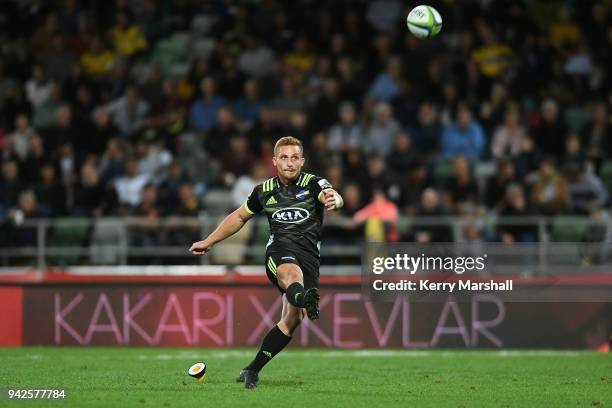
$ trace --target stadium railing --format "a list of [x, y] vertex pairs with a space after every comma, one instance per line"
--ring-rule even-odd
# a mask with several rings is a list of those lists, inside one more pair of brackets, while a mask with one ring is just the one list
[[[222, 217], [206, 215], [199, 217], [170, 217], [154, 219], [131, 217], [37, 219], [24, 220], [21, 224], [3, 223], [0, 232], [5, 237], [0, 244], [0, 267], [28, 267], [40, 269], [57, 266], [62, 267], [74, 265], [204, 265], [208, 264], [231, 265], [262, 264], [269, 232], [266, 218], [256, 218], [237, 234], [216, 247], [209, 257], [193, 257], [188, 250], [191, 243], [204, 237], [218, 225]], [[498, 217], [493, 214], [475, 217], [401, 217], [394, 226], [398, 237], [408, 240], [415, 229], [447, 227], [453, 242], [470, 242], [475, 238], [466, 234], [466, 227], [478, 229], [476, 241], [494, 242], [498, 239], [497, 229], [499, 225], [525, 227], [534, 232], [534, 240], [544, 244], [548, 242], [611, 242], [612, 220], [572, 216], [544, 217]], [[324, 239], [321, 254], [327, 264], [359, 265], [362, 250], [360, 245], [369, 239], [350, 218], [338, 217], [328, 217], [325, 222]]]

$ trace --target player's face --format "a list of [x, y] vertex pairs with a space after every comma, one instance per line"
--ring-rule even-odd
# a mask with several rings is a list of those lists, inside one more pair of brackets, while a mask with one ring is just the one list
[[279, 175], [286, 179], [291, 180], [295, 179], [299, 174], [304, 164], [304, 159], [302, 155], [302, 152], [299, 146], [291, 145], [287, 146], [280, 146], [275, 157], [273, 157], [273, 163], [277, 170]]

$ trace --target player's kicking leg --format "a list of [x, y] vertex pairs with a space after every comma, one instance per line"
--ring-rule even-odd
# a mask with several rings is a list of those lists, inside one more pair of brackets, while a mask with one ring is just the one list
[[244, 381], [246, 389], [254, 389], [257, 385], [259, 371], [290, 342], [292, 335], [306, 314], [312, 319], [318, 318], [318, 306], [319, 296], [318, 289], [313, 287], [306, 291], [304, 289], [302, 272], [298, 265], [287, 263], [279, 266], [276, 272], [278, 286], [287, 291], [283, 296], [283, 307], [280, 320], [266, 335], [259, 350], [251, 363], [241, 371], [238, 381]]

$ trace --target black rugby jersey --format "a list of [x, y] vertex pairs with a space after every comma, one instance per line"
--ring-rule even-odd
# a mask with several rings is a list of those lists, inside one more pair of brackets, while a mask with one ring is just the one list
[[309, 173], [301, 172], [298, 177], [287, 185], [283, 185], [278, 176], [269, 179], [255, 187], [244, 204], [245, 209], [251, 214], [256, 214], [264, 210], [269, 222], [271, 233], [267, 246], [276, 243], [292, 245], [292, 248], [313, 251], [318, 255], [320, 248], [320, 239], [325, 206], [318, 199], [323, 190], [332, 188], [331, 184], [325, 179]]

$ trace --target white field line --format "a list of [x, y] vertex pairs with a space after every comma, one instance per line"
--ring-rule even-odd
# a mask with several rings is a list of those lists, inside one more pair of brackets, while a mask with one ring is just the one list
[[[461, 355], [468, 354], [475, 357], [512, 357], [535, 356], [564, 357], [573, 357], [578, 356], [582, 353], [578, 351], [534, 350], [515, 350], [481, 351], [477, 352], [471, 351], [455, 351], [433, 350], [429, 351], [421, 350], [342, 350], [320, 351], [291, 351], [282, 353], [283, 358], [290, 358], [294, 357], [333, 358], [358, 357], [362, 358], [377, 357], [403, 357], [407, 358], [420, 357], [448, 357], [452, 358]], [[212, 351], [208, 350], [201, 353], [191, 351], [187, 352], [165, 353], [161, 354], [137, 355], [136, 359], [143, 360], [171, 360], [194, 359], [218, 359], [252, 357], [255, 351], [243, 350], [226, 350]]]

